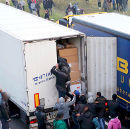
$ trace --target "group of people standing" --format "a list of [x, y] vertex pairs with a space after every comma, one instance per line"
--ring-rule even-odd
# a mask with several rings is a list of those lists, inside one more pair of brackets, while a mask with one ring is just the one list
[[84, 10], [83, 9], [79, 9], [78, 4], [79, 3], [75, 3], [73, 6], [72, 3], [69, 3], [69, 4], [66, 10], [66, 15], [79, 15], [84, 13]]
[[[112, 100], [109, 100], [107, 104], [107, 106], [109, 113], [109, 119], [108, 127], [106, 127], [104, 117], [105, 117], [105, 113], [106, 101], [105, 97], [101, 96], [101, 92], [97, 92], [97, 96], [96, 100], [92, 99], [94, 97], [90, 95], [88, 99], [86, 99], [86, 96], [81, 94], [77, 91], [76, 91], [70, 95], [74, 96], [72, 98], [72, 99], [67, 96], [65, 98], [61, 97], [57, 100], [57, 102], [54, 107], [54, 110], [57, 110], [57, 115], [54, 121], [53, 122], [53, 129], [107, 129], [121, 129], [121, 123], [119, 119], [118, 118], [119, 109], [119, 105], [116, 99], [117, 99], [116, 93], [112, 95]], [[37, 107], [35, 114], [38, 120], [38, 129], [47, 129], [47, 127], [46, 126], [50, 124], [47, 122], [47, 118], [43, 107], [39, 106], [40, 107]]]
[[[52, 16], [52, 9], [54, 5], [54, 4], [53, 0], [42, 0], [44, 1], [38, 0], [27, 0], [27, 2], [30, 13], [40, 16], [41, 3], [43, 3], [43, 7], [45, 11], [45, 16], [44, 17], [45, 19], [49, 19], [50, 13]], [[14, 7], [16, 8], [24, 11], [25, 9], [25, 3], [26, 5], [25, 0], [18, 0], [20, 1], [16, 0], [11, 0]], [[10, 5], [9, 0], [6, 0], [6, 4], [9, 5], [9, 3]]]
[[[109, 11], [111, 8], [111, 4], [113, 9], [114, 10], [126, 12], [128, 11], [128, 0], [104, 0], [103, 4], [103, 8], [105, 12]], [[101, 9], [102, 7], [101, 0], [98, 0], [98, 8]]]

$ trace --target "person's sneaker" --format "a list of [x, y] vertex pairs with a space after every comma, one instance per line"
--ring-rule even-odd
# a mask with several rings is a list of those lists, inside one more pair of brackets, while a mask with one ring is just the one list
[[7, 121], [8, 122], [12, 121], [11, 120], [10, 117]]

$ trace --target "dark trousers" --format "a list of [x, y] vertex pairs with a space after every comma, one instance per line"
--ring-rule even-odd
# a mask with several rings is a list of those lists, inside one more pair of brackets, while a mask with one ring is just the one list
[[6, 120], [2, 119], [1, 121], [2, 127], [2, 129], [9, 129], [9, 122]]
[[42, 125], [39, 125], [38, 123], [38, 129], [47, 129], [46, 126]]
[[67, 92], [58, 90], [59, 95], [59, 99], [61, 97], [65, 98], [66, 93]]
[[40, 12], [41, 11], [37, 10], [37, 14], [40, 18]]
[[69, 119], [65, 119], [64, 121], [65, 121], [67, 128], [68, 129], [70, 129], [69, 126], [70, 128], [69, 123]]
[[74, 129], [80, 129], [80, 127], [79, 123], [77, 119], [77, 115], [76, 117], [75, 113], [72, 113], [72, 117], [74, 124]]

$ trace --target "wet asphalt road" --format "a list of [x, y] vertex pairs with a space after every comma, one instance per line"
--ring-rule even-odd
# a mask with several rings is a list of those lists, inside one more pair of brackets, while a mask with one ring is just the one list
[[[11, 129], [30, 129], [19, 119], [12, 119], [10, 123], [9, 122], [10, 128]], [[1, 124], [0, 122], [0, 129], [2, 129]]]
[[[10, 129], [30, 129], [19, 119], [12, 119], [10, 123]], [[122, 129], [127, 129], [129, 128], [122, 127]], [[0, 124], [0, 129], [2, 129], [1, 125], [1, 121]], [[107, 127], [105, 128], [107, 129]], [[107, 123], [106, 124], [107, 126]]]

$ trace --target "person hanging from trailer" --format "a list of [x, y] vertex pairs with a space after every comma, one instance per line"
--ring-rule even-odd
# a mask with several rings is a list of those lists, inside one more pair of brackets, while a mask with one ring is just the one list
[[66, 93], [66, 91], [69, 92], [69, 90], [68, 90], [70, 86], [70, 83], [67, 81], [70, 81], [70, 68], [68, 64], [66, 59], [59, 57], [58, 60], [58, 64], [51, 69], [51, 73], [55, 75], [56, 77], [56, 87], [58, 91], [59, 95], [59, 99], [61, 97], [65, 97]]

